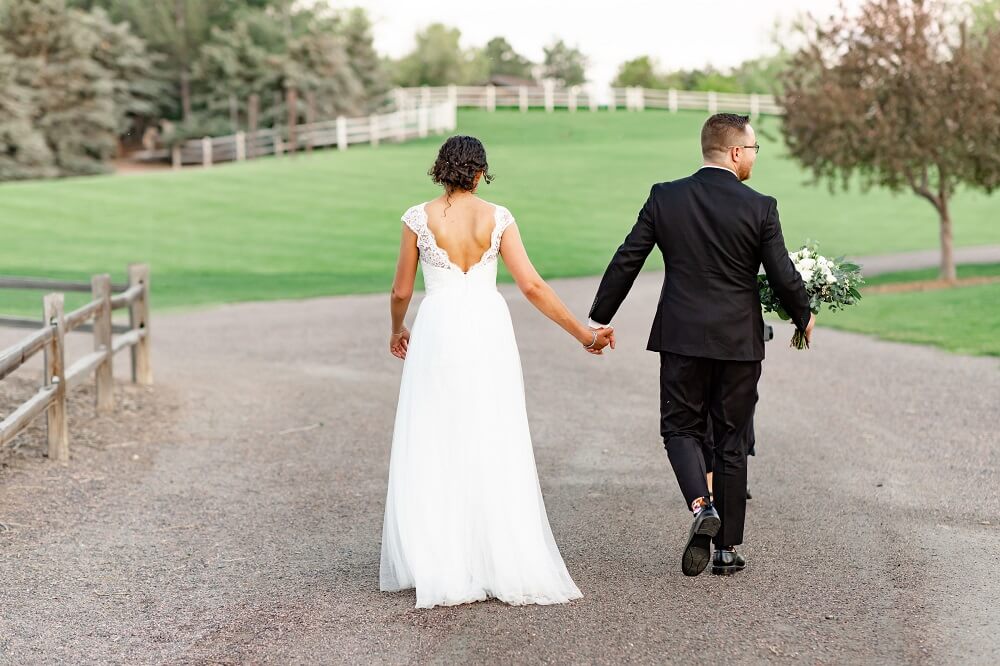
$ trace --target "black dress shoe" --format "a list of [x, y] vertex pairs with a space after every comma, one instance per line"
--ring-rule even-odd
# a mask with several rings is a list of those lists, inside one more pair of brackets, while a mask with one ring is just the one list
[[744, 569], [746, 564], [745, 558], [734, 549], [730, 550], [722, 549], [716, 549], [712, 559], [712, 574], [719, 575], [731, 575]]
[[711, 556], [711, 540], [718, 532], [721, 526], [721, 520], [714, 506], [710, 504], [696, 515], [690, 530], [689, 538], [682, 557], [682, 572], [687, 576], [697, 576], [706, 568]]

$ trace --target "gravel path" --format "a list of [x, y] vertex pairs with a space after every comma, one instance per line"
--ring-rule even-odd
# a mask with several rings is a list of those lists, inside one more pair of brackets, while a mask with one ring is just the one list
[[[819, 329], [813, 350], [799, 353], [784, 346], [785, 327], [769, 345], [758, 412], [758, 456], [749, 463], [752, 487], [745, 552], [750, 566], [740, 576], [684, 578], [678, 563], [689, 520], [657, 434], [657, 357], [643, 349], [659, 286], [657, 274], [644, 274], [617, 320], [620, 349], [605, 357], [589, 357], [506, 286], [522, 353], [539, 472], [553, 531], [584, 598], [567, 606], [510, 608], [495, 602], [417, 612], [412, 593], [381, 594], [377, 589], [378, 555], [393, 413], [401, 364], [384, 350], [388, 320], [384, 295], [220, 307], [155, 318], [153, 349], [158, 386], [152, 394], [123, 386], [123, 395], [137, 405], [101, 450], [76, 445], [68, 467], [49, 463], [27, 445], [0, 477], [0, 663], [566, 663], [760, 662], [815, 663], [994, 663], [1000, 660], [1000, 483], [996, 415], [1000, 397], [1000, 362]], [[575, 312], [586, 312], [597, 280], [581, 279], [553, 283]], [[0, 347], [22, 334], [1, 331]]]

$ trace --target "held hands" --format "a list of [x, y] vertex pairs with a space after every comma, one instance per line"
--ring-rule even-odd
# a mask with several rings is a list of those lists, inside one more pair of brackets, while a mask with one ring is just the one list
[[605, 327], [598, 329], [592, 329], [591, 334], [594, 343], [588, 341], [584, 343], [584, 349], [589, 353], [596, 355], [603, 355], [603, 349], [609, 346], [613, 350], [615, 347], [614, 327]]
[[390, 353], [400, 359], [405, 359], [408, 347], [410, 332], [404, 325], [402, 329], [399, 333], [394, 333], [390, 336], [389, 347]]

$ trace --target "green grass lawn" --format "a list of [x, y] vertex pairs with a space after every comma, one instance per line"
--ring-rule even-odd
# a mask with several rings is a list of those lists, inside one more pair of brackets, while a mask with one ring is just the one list
[[[127, 261], [149, 261], [153, 270], [153, 304], [156, 309], [235, 301], [386, 291], [391, 281], [398, 246], [399, 216], [409, 206], [438, 195], [426, 174], [441, 138], [410, 143], [260, 160], [203, 170], [0, 184], [0, 273], [86, 279], [91, 273], [108, 271], [122, 281]], [[652, 182], [689, 175], [699, 164], [698, 134], [704, 113], [532, 113], [463, 111], [459, 117], [459, 131], [482, 137], [498, 180], [482, 189], [483, 197], [507, 205], [517, 216], [530, 253], [545, 277], [599, 274], [631, 224]], [[831, 195], [825, 188], [805, 185], [806, 175], [782, 153], [776, 119], [762, 121], [759, 130], [762, 147], [752, 185], [778, 198], [788, 245], [816, 238], [827, 255], [879, 253], [936, 247], [938, 230], [932, 207], [913, 196], [874, 192]], [[954, 201], [956, 245], [1000, 243], [1000, 198], [961, 192]], [[0, 313], [37, 313], [41, 301], [39, 293], [0, 292]]]
[[[895, 293], [864, 293], [862, 301], [857, 306], [836, 313], [822, 312], [818, 317], [818, 325], [875, 335], [888, 340], [934, 345], [957, 353], [1000, 356], [1000, 282], [930, 291]], [[936, 279], [936, 270], [902, 272], [879, 276], [868, 281], [869, 285]], [[959, 266], [959, 278], [983, 276], [1000, 276], [1000, 264]]]

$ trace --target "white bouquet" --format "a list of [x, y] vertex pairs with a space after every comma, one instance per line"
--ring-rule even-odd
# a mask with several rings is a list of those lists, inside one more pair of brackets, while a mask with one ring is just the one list
[[[832, 312], [857, 303], [862, 298], [858, 289], [864, 282], [859, 265], [844, 261], [843, 257], [831, 260], [819, 254], [815, 243], [808, 243], [796, 252], [790, 252], [789, 256], [802, 279], [809, 298], [810, 308], [814, 314], [818, 314], [822, 304], [826, 303]], [[788, 321], [790, 317], [769, 285], [766, 275], [758, 275], [758, 284], [760, 300], [765, 312], [776, 312], [781, 319]], [[802, 333], [796, 329], [790, 345], [799, 349], [808, 348], [808, 343]]]

